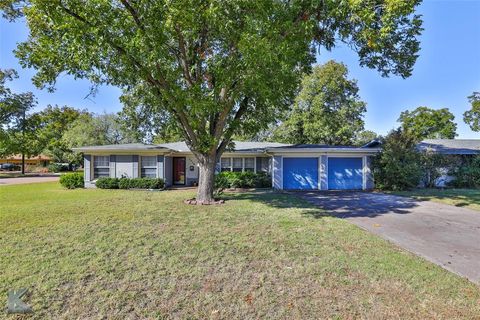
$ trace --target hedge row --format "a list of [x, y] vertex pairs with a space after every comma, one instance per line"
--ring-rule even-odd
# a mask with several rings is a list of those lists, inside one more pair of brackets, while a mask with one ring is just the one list
[[219, 174], [215, 177], [215, 182], [216, 188], [224, 189], [231, 188], [271, 188], [272, 186], [271, 176], [269, 174], [260, 172], [261, 173], [245, 172], [231, 172], [227, 171]]
[[95, 182], [96, 187], [103, 189], [164, 189], [164, 179], [144, 178], [111, 178], [103, 177], [105, 178], [100, 178]]

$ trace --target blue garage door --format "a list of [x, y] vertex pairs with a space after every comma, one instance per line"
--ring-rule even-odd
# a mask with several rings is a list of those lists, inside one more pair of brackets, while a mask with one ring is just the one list
[[283, 158], [283, 188], [288, 190], [305, 190], [318, 189], [318, 158]]
[[347, 190], [362, 189], [363, 181], [362, 158], [328, 158], [328, 188], [332, 190]]

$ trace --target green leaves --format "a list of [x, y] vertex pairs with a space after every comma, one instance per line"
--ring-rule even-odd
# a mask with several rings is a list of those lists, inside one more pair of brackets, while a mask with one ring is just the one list
[[[154, 113], [173, 118], [182, 129], [182, 135], [193, 148], [203, 153], [206, 140], [207, 149], [216, 148], [221, 141], [228, 142], [232, 135], [263, 130], [283, 111], [287, 109], [298, 86], [301, 74], [308, 71], [315, 59], [315, 48], [332, 48], [339, 40], [349, 44], [359, 54], [360, 64], [377, 69], [384, 75], [394, 74], [406, 77], [411, 73], [418, 49], [417, 37], [421, 30], [421, 20], [412, 14], [419, 1], [375, 1], [371, 2], [297, 1], [288, 4], [271, 0], [217, 1], [213, 0], [201, 2], [189, 0], [144, 2], [94, 0], [85, 2], [76, 0], [56, 1], [33, 0], [23, 10], [31, 31], [29, 40], [18, 47], [16, 53], [23, 65], [37, 68], [34, 82], [37, 86], [53, 88], [58, 75], [65, 73], [97, 83], [108, 83], [122, 88], [127, 96], [137, 92], [137, 103]], [[10, 0], [4, 7], [6, 14], [13, 18], [21, 12], [5, 9], [22, 6], [23, 2]], [[242, 108], [240, 103], [246, 98], [248, 103]]]
[[[34, 0], [28, 1], [8, 0], [0, 6], [11, 19], [24, 12], [30, 31], [29, 39], [17, 47], [16, 54], [23, 66], [36, 68], [37, 72], [33, 80], [37, 86], [52, 89], [58, 76], [64, 73], [89, 80], [96, 84], [105, 83], [120, 87], [126, 96], [135, 96], [135, 102], [153, 117], [170, 118], [176, 122], [186, 142], [201, 162], [208, 156], [210, 162], [224, 151], [234, 134], [252, 134], [268, 128], [291, 104], [302, 74], [310, 72], [318, 48], [332, 49], [340, 41], [346, 43], [358, 53], [360, 64], [377, 70], [384, 76], [393, 75], [410, 76], [419, 48], [417, 37], [421, 30], [421, 20], [413, 13], [420, 0], [382, 1], [297, 0], [288, 2], [273, 0], [246, 0], [236, 1], [214, 0], [139, 1], [73, 0]], [[11, 9], [23, 6], [19, 11]], [[348, 138], [348, 132], [341, 135]]]
[[299, 144], [310, 143], [314, 144], [347, 145], [353, 144], [357, 134], [362, 131], [364, 126], [363, 115], [366, 110], [366, 104], [360, 100], [358, 93], [359, 89], [355, 80], [348, 80], [348, 71], [345, 65], [334, 61], [330, 61], [323, 65], [315, 67], [311, 74], [305, 75], [302, 81], [301, 89], [297, 97], [292, 111], [284, 122], [275, 132], [274, 136], [280, 141]]
[[468, 97], [469, 101], [471, 104], [471, 109], [465, 112], [464, 115], [464, 122], [469, 125], [472, 130], [477, 132], [480, 131], [480, 92], [475, 92], [470, 96]]
[[398, 120], [401, 123], [403, 130], [408, 131], [419, 141], [423, 139], [453, 139], [457, 135], [456, 130], [457, 126], [454, 120], [454, 116], [447, 108], [437, 109], [437, 110], [426, 107], [419, 107], [412, 111], [406, 111], [402, 112]]

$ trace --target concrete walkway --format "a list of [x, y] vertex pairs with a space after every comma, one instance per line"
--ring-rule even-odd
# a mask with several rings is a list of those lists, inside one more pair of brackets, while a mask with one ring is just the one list
[[480, 285], [480, 212], [469, 209], [428, 201], [419, 201], [410, 198], [377, 193], [357, 192], [300, 192], [296, 194], [340, 217], [344, 218], [360, 227], [384, 238], [399, 246], [474, 282]]
[[59, 180], [59, 176], [41, 176], [31, 177], [25, 176], [27, 177], [8, 178], [4, 178], [0, 179], [0, 186], [9, 185], [25, 184], [36, 183], [46, 182], [57, 181]]

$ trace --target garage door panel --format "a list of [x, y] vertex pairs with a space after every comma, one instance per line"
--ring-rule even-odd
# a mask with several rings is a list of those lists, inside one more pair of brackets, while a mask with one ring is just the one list
[[328, 158], [328, 185], [329, 189], [334, 190], [349, 190], [362, 189], [363, 185], [363, 167], [362, 158], [335, 158], [331, 157], [333, 158]]
[[283, 158], [283, 188], [289, 190], [307, 190], [318, 189], [318, 158]]

